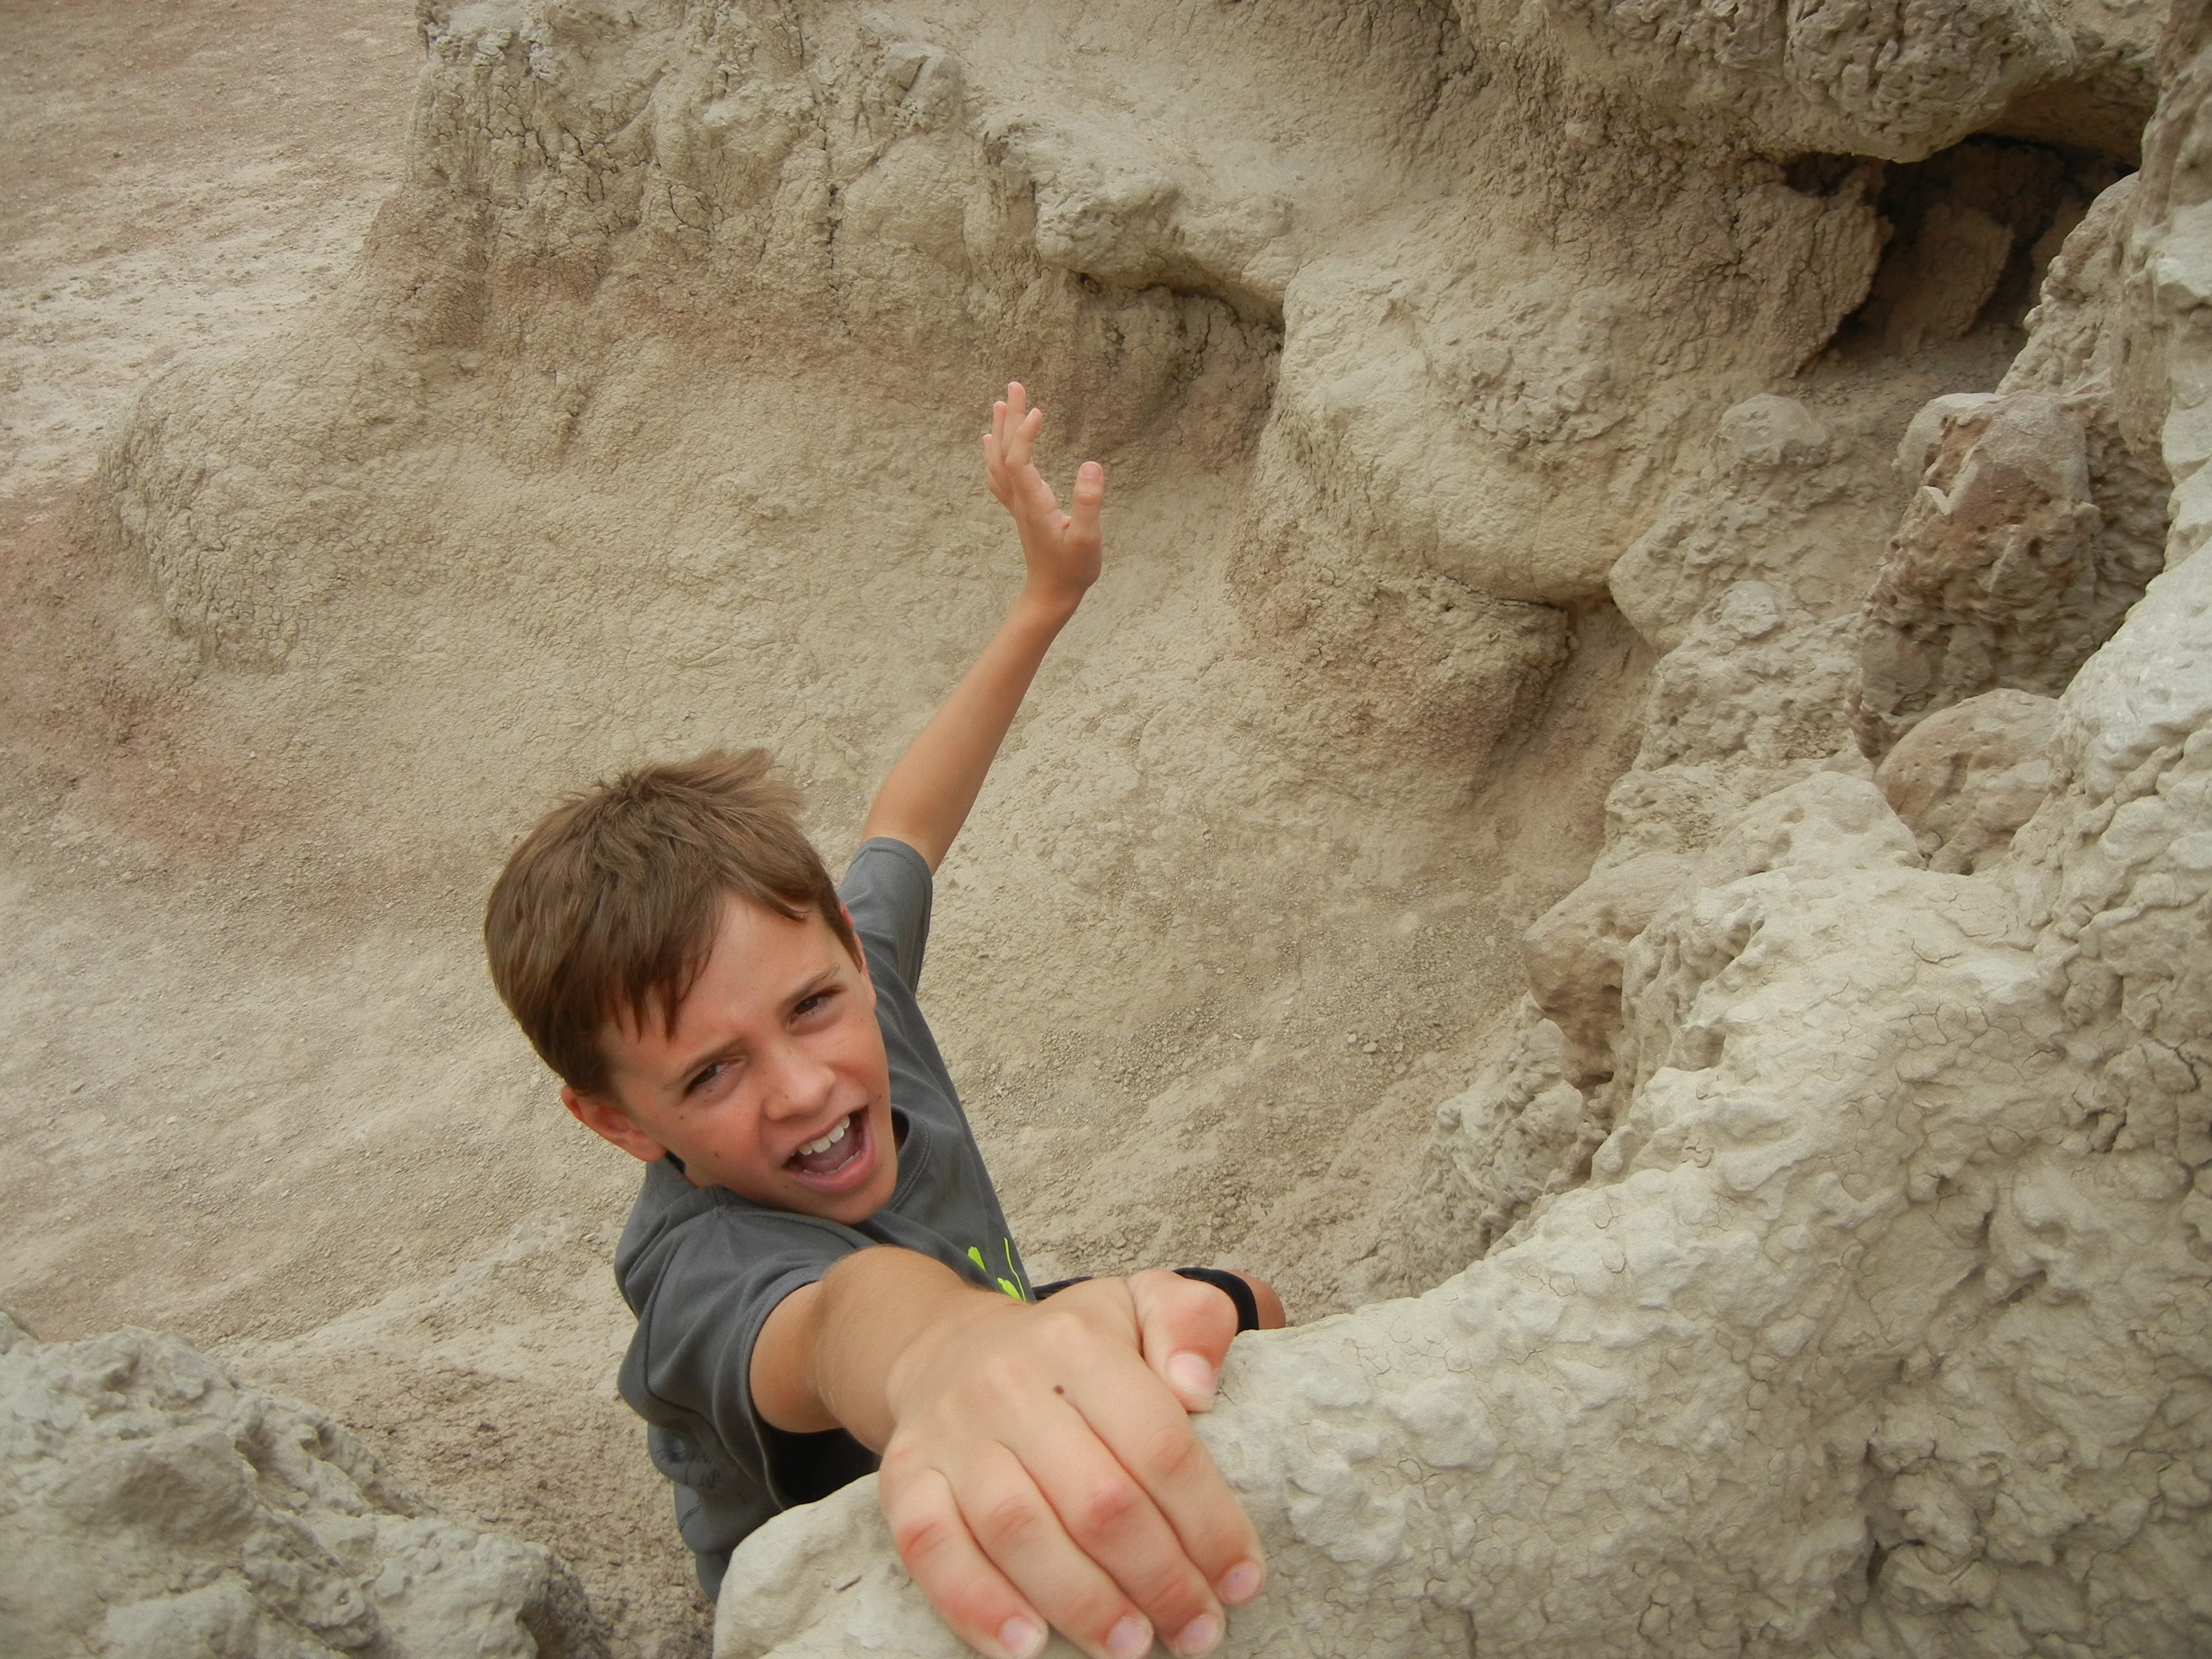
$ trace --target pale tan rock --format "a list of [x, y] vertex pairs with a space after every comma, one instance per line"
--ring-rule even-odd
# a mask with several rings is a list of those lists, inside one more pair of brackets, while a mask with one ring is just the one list
[[2173, 13], [2165, 48], [2159, 112], [2144, 131], [2142, 168], [2129, 214], [2116, 313], [2123, 340], [2111, 374], [2117, 421], [2131, 447], [2159, 455], [2176, 489], [2185, 488], [2212, 452], [2212, 410], [2198, 389], [2212, 324], [2204, 268], [2212, 215], [2207, 215], [2202, 154], [2196, 147], [2212, 94], [2212, 69], [2202, 57], [2208, 20], [2185, 6]]
[[12, 1655], [92, 1651], [152, 1659], [189, 1654], [216, 1659], [314, 1659], [337, 1653], [428, 1659], [463, 1652], [491, 1659], [585, 1659], [606, 1653], [604, 1638], [569, 1570], [542, 1547], [443, 1518], [394, 1480], [354, 1436], [319, 1411], [250, 1388], [175, 1336], [128, 1328], [79, 1342], [45, 1344], [0, 1314], [0, 1456], [8, 1498], [1, 1506], [0, 1638]]
[[1540, 918], [1523, 939], [1524, 959], [1535, 1005], [1562, 1034], [1559, 1069], [1566, 1083], [1587, 1091], [1610, 1079], [1613, 1073], [1613, 1041], [1620, 1024], [1621, 955], [1662, 907], [1682, 890], [1693, 863], [1682, 855], [1656, 854], [1608, 866]]
[[[2067, 1146], [2072, 1066], [2047, 1046], [2061, 1015], [2037, 935], [1995, 884], [1923, 870], [1911, 837], [1870, 784], [1823, 774], [1769, 797], [1705, 856], [1698, 879], [1637, 941], [1626, 994], [1636, 1096], [1584, 1185], [1546, 1200], [1510, 1243], [1425, 1297], [1238, 1343], [1205, 1437], [1262, 1528], [1273, 1574], [1269, 1593], [1232, 1621], [1231, 1653], [1329, 1654], [1346, 1638], [1314, 1607], [1348, 1608], [1367, 1655], [1463, 1653], [1471, 1628], [1497, 1654], [1626, 1654], [1747, 1644], [1777, 1652], [1862, 1651], [1899, 1627], [1917, 1644], [2023, 1644], [2063, 1632], [2089, 1652], [2185, 1655], [2201, 1635], [2202, 1518], [2212, 1492], [2160, 1481], [2160, 1469], [2201, 1454], [2190, 1369], [2212, 1310], [2179, 1214], [2190, 1183], [2148, 1127], [2142, 1152], [2097, 1164]], [[954, 1651], [894, 1568], [866, 1486], [773, 1523], [738, 1554], [718, 1635], [718, 1654]], [[2141, 937], [2136, 972], [2193, 975], [2154, 933]], [[2140, 1073], [2131, 1121], [2173, 1085]], [[2051, 1560], [2081, 1574], [2062, 1602], [2049, 1600]], [[1571, 1570], [1575, 1595], [1548, 1593]]]
[[1986, 690], [2001, 687], [2051, 695], [2063, 689], [2082, 661], [2112, 631], [2163, 554], [2144, 540], [2132, 515], [2116, 511], [2112, 529], [2091, 487], [2093, 398], [2021, 390], [1944, 418], [1942, 438], [1865, 604], [1859, 634], [1859, 683], [1851, 695], [1851, 722], [1863, 752], [1879, 760], [1919, 718]]
[[1917, 836], [1920, 850], [1933, 869], [1970, 873], [2006, 853], [2015, 832], [2043, 803], [2051, 784], [2048, 751], [2058, 714], [2054, 701], [2024, 692], [2000, 690], [1983, 694], [1938, 713], [1915, 726], [1878, 768], [1875, 780], [1890, 805]]
[[1512, 1035], [1462, 1093], [1437, 1106], [1417, 1188], [1379, 1243], [1370, 1291], [1386, 1296], [1419, 1292], [1483, 1255], [1526, 1216], [1530, 1207], [1566, 1170], [1586, 1174], [1588, 1158], [1607, 1132], [1584, 1093], [1562, 1076], [1560, 1031], [1528, 998], [1512, 1014]]
[[1423, 1162], [1419, 1188], [1381, 1243], [1375, 1289], [1418, 1292], [1510, 1238], [1542, 1195], [1582, 1183], [1627, 1093], [1609, 1086], [1615, 1070], [1614, 1044], [1621, 1030], [1622, 956], [1656, 912], [1680, 892], [1695, 869], [1694, 859], [1662, 851], [1609, 863], [1537, 920], [1522, 942], [1531, 994], [1516, 1012], [1512, 1037], [1462, 1094], [1439, 1106]]
[[2052, 259], [2024, 349], [1995, 393], [1942, 395], [1919, 412], [1898, 450], [1898, 468], [1923, 479], [1901, 520], [1865, 609], [1851, 717], [1861, 748], [1876, 760], [1926, 713], [1996, 686], [2053, 696], [2112, 629], [2166, 557], [2167, 472], [2154, 443], [2132, 429], [2121, 397], [2129, 353], [2120, 347], [2136, 179], [2123, 179], [2098, 198]]
[[[2118, 309], [2131, 208], [2137, 180], [2131, 173], [2100, 194], [2050, 261], [2037, 304], [2025, 321], [2029, 337], [1999, 386], [2005, 392], [2035, 388], [2063, 392], [2100, 381], [2109, 382], [2123, 333]], [[1915, 477], [1926, 470], [1928, 449], [1941, 433], [1930, 428], [1921, 453], [1910, 462], [1900, 453], [1899, 461]]]
[[[1601, 592], [1612, 556], [1648, 515], [1685, 434], [1814, 354], [1863, 297], [1879, 257], [1880, 226], [1862, 187], [1823, 197], [1797, 193], [1776, 176], [1746, 171], [1725, 195], [1685, 183], [1662, 234], [1686, 240], [1704, 260], [1772, 273], [1735, 288], [1679, 279], [1676, 267], [1638, 258], [1611, 227], [1650, 212], [1650, 201], [1594, 137], [1559, 165], [1589, 171], [1589, 190], [1560, 204], [1580, 229], [1516, 223], [1508, 203], [1485, 210], [1443, 205], [1394, 232], [1309, 261], [1287, 291], [1278, 400], [1261, 457], [1265, 526], [1278, 514], [1442, 571], [1481, 592], [1522, 602], [1583, 602]], [[1578, 269], [1560, 269], [1550, 252], [1556, 240], [1591, 250]], [[1622, 368], [1632, 362], [1669, 366], [1632, 382]], [[1561, 149], [1556, 132], [1531, 142]]]
[[1673, 491], [1653, 526], [1629, 545], [1607, 574], [1608, 592], [1641, 635], [1664, 651], [1680, 646], [1697, 617], [1738, 580], [1762, 581], [1813, 617], [1833, 617], [1856, 605], [1871, 579], [1894, 511], [1887, 489], [1868, 487], [1871, 460], [1863, 445], [1836, 435], [1802, 402], [1768, 392], [1734, 406], [1722, 415], [1706, 464]]
[[[1712, 600], [1665, 660], [1638, 797], [1609, 858], [1622, 864], [1660, 780], [1705, 779], [1763, 793], [1697, 833], [1692, 871], [1624, 948], [1614, 1075], [1625, 1107], [1583, 1183], [1545, 1196], [1483, 1259], [1424, 1297], [1239, 1343], [1206, 1436], [1261, 1526], [1275, 1572], [1269, 1595], [1233, 1620], [1229, 1652], [1513, 1655], [1678, 1652], [2194, 1654], [2212, 1632], [2203, 1391], [2211, 1210], [2190, 1177], [2212, 1148], [2197, 1051], [2212, 1019], [2202, 914], [2212, 896], [2212, 796], [2195, 774], [2212, 749], [2212, 565], [2192, 558], [2160, 575], [2062, 694], [2052, 791], [2007, 859], [1975, 875], [1928, 869], [1915, 836], [1866, 776], [1802, 765], [1765, 721], [1819, 627], [1769, 585], [1740, 580]], [[739, 1553], [717, 1640], [722, 1656], [943, 1647], [889, 1562], [864, 1492], [775, 1524]], [[1976, 536], [1996, 549], [2023, 523], [2079, 543], [2094, 533], [2089, 443], [2063, 392], [2017, 390], [1979, 410]], [[2191, 383], [2179, 308], [2161, 346], [2178, 401]], [[1895, 783], [1930, 759], [1944, 726], [1931, 724], [1889, 775]], [[812, 1580], [810, 1541], [864, 1563]], [[2180, 240], [2163, 292], [2195, 281]], [[1735, 759], [1730, 733], [1767, 745], [1756, 765]], [[2201, 135], [2191, 104], [2166, 118]]]
[[[1681, 643], [1656, 665], [1648, 696], [1644, 740], [1632, 768], [1614, 787], [1626, 797], [1648, 788], [1650, 774], [1680, 769], [1746, 803], [1790, 780], [1826, 766], [1849, 744], [1848, 696], [1854, 674], [1853, 630], [1847, 616], [1817, 620], [1765, 582], [1747, 580], [1729, 586], [1699, 617]], [[1608, 806], [1624, 822], [1632, 815], [1626, 806]]]
[[1948, 393], [1932, 399], [1913, 416], [1898, 447], [1894, 464], [1899, 471], [1917, 482], [1924, 475], [1951, 422], [1966, 419], [1988, 409], [1997, 399], [1995, 392]]
[[[1581, 74], [1686, 110], [1771, 151], [1823, 150], [1915, 160], [1997, 119], [2012, 104], [2043, 95], [2054, 115], [2117, 106], [2104, 125], [2139, 123], [2148, 111], [2152, 89], [2145, 72], [2157, 20], [2129, 5], [2132, 26], [2092, 7], [2002, 3], [1898, 8], [1878, 13], [1675, 3], [1625, 11], [1579, 0], [1534, 13], [1577, 48], [1571, 61]], [[2093, 49], [2086, 63], [2081, 44], [2112, 39], [2109, 57]], [[1471, 3], [1462, 3], [1472, 32], [1487, 19]]]
[[2158, 98], [2157, 53], [2167, 9], [2152, 0], [2058, 0], [2046, 8], [2069, 40], [2073, 62], [2066, 76], [2017, 100], [1992, 131], [2059, 144], [2093, 145], [2116, 154], [2133, 154], [2140, 146], [2142, 129]]

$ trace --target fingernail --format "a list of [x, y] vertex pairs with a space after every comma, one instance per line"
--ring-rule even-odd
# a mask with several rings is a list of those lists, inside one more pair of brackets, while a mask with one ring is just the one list
[[1150, 1651], [1152, 1643], [1152, 1632], [1148, 1623], [1138, 1615], [1128, 1615], [1114, 1626], [1107, 1639], [1106, 1647], [1115, 1659], [1139, 1659]]
[[1010, 1659], [1031, 1659], [1044, 1648], [1047, 1633], [1037, 1623], [1025, 1617], [1018, 1615], [1006, 1620], [999, 1631], [999, 1641]]
[[1259, 1565], [1249, 1561], [1244, 1561], [1237, 1564], [1223, 1575], [1216, 1587], [1222, 1601], [1231, 1605], [1243, 1605], [1256, 1595], [1261, 1587], [1262, 1574]]
[[1215, 1387], [1216, 1378], [1213, 1370], [1202, 1358], [1194, 1352], [1184, 1352], [1171, 1356], [1167, 1364], [1167, 1373], [1173, 1386], [1188, 1398], [1210, 1399]]
[[1174, 1653], [1187, 1659], [1209, 1653], [1219, 1644], [1224, 1630], [1222, 1621], [1212, 1614], [1205, 1614], [1191, 1621], [1174, 1639], [1171, 1644]]

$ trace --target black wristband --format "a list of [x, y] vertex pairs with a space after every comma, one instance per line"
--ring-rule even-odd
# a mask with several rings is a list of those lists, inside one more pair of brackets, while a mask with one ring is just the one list
[[1249, 1284], [1237, 1274], [1224, 1270], [1203, 1267], [1183, 1267], [1172, 1270], [1180, 1276], [1212, 1285], [1229, 1297], [1237, 1310], [1238, 1333], [1260, 1329], [1260, 1322], [1255, 1297]]

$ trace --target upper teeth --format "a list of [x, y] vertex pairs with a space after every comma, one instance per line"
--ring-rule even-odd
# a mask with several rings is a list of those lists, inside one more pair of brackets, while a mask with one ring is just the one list
[[804, 1145], [799, 1149], [801, 1155], [810, 1155], [824, 1152], [845, 1138], [849, 1122], [849, 1119], [840, 1121], [833, 1129], [817, 1140]]

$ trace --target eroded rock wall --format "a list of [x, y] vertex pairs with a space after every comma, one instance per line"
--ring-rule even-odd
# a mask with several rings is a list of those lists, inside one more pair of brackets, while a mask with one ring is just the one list
[[[1452, 585], [1462, 606], [1587, 602], [1667, 484], [1685, 429], [1804, 364], [1869, 294], [1886, 236], [1878, 167], [1783, 166], [1805, 151], [1919, 161], [2033, 88], [2106, 84], [2041, 4], [1929, 7], [1857, 28], [1770, 8], [1650, 27], [1567, 8], [1191, 8], [1167, 30], [1136, 0], [1081, 10], [782, 4], [514, 4], [423, 7], [428, 58], [410, 139], [410, 185], [383, 212], [370, 250], [380, 283], [350, 325], [234, 387], [186, 386], [195, 442], [163, 442], [174, 414], [157, 397], [110, 471], [127, 534], [155, 565], [177, 622], [241, 661], [277, 656], [331, 574], [284, 550], [339, 547], [375, 563], [374, 539], [345, 529], [368, 506], [344, 475], [499, 410], [490, 434], [517, 467], [586, 466], [641, 401], [705, 402], [707, 366], [758, 345], [890, 355], [923, 380], [977, 350], [1033, 372], [1084, 447], [1110, 449], [1140, 430], [1224, 457], [1246, 450], [1265, 420], [1254, 536], [1269, 554]], [[1938, 202], [1929, 261], [1994, 260], [1980, 289], [1945, 301], [1970, 325], [2020, 239], [2042, 233], [2051, 205], [2008, 184], [2014, 204]], [[275, 453], [254, 411], [288, 405], [290, 443]], [[655, 341], [682, 338], [685, 362], [656, 362]], [[2124, 56], [2145, 59], [2139, 9]]]
[[[1790, 537], [1823, 509], [1824, 423], [1780, 398], [1730, 410], [1714, 461], [1616, 574], [1623, 609], [1668, 646], [1598, 872], [1533, 933], [1521, 1043], [1449, 1115], [1439, 1161], [1460, 1158], [1455, 1216], [1483, 1259], [1423, 1296], [1239, 1344], [1206, 1437], [1268, 1537], [1274, 1588], [1235, 1623], [1232, 1651], [1284, 1653], [2196, 1654], [2212, 1640], [2206, 1333], [2212, 1328], [2203, 1033], [2212, 1022], [2204, 945], [2212, 875], [2195, 851], [2212, 828], [2194, 757], [2212, 740], [2212, 580], [2191, 514], [2203, 311], [2196, 240], [2204, 22], [2185, 8], [2168, 41], [2167, 87], [2140, 181], [2112, 192], [2075, 231], [1998, 402], [1941, 400], [1908, 440], [1906, 463], [1924, 482], [1892, 532], [1856, 533], [1792, 558]], [[951, 1652], [896, 1571], [864, 1490], [774, 1526], [739, 1555], [717, 1638], [720, 1653], [836, 1653], [896, 1642]], [[1960, 499], [1963, 464], [2011, 465], [2002, 420], [2065, 440], [2058, 471], [2027, 465], [1978, 485], [1983, 552], [1953, 562], [1972, 599], [1940, 626], [2039, 642], [1972, 673], [1929, 675], [1908, 737], [1877, 779], [1851, 729], [1896, 658], [1869, 648], [1913, 602], [1903, 568]], [[1547, 1134], [1557, 1165], [1540, 1196], [1530, 1141]]]

